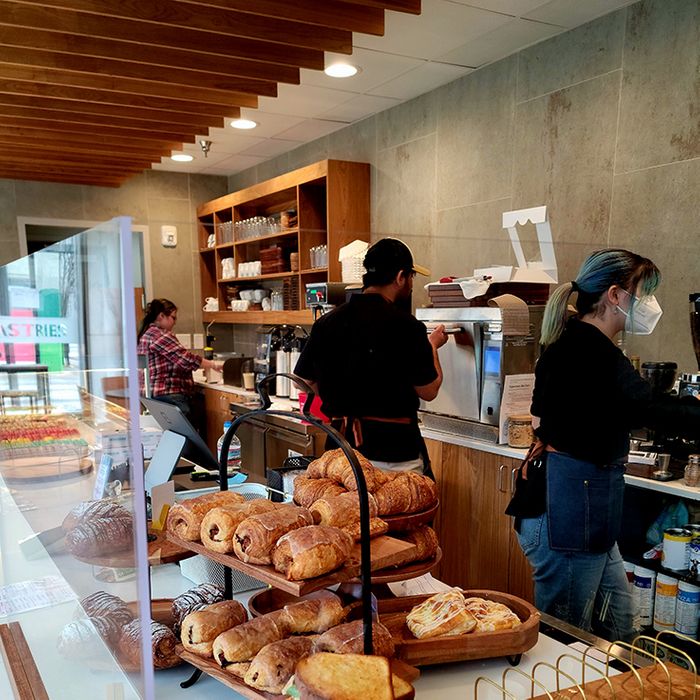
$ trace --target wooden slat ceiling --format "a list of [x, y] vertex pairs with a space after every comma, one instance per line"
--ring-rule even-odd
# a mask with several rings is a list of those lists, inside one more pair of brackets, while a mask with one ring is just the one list
[[352, 32], [383, 35], [385, 10], [420, 14], [420, 0], [0, 0], [0, 178], [39, 180], [115, 187], [188, 143], [207, 135], [210, 127], [223, 127], [225, 118], [237, 118], [241, 107], [256, 108], [259, 96], [276, 96], [278, 83], [299, 84], [299, 68], [324, 69], [324, 52], [352, 53]]

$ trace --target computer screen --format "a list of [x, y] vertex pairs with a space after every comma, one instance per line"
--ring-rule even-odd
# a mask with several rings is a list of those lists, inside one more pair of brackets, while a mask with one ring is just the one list
[[141, 402], [164, 431], [171, 431], [183, 436], [187, 439], [182, 452], [182, 456], [193, 463], [210, 470], [218, 470], [219, 464], [217, 459], [199, 434], [177, 406], [155, 399], [141, 398]]

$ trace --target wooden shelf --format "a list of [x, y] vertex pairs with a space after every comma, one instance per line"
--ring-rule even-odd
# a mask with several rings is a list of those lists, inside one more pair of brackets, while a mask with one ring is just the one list
[[217, 250], [229, 248], [233, 248], [234, 244], [233, 242], [228, 242], [224, 243], [220, 243], [215, 246]]
[[297, 235], [299, 229], [296, 228], [292, 229], [286, 229], [286, 230], [253, 238], [235, 241], [234, 245], [238, 246], [266, 241], [272, 239], [293, 236]]
[[300, 274], [305, 275], [319, 273], [327, 273], [328, 269], [327, 267], [322, 267], [324, 268], [319, 268], [305, 269], [300, 271]]
[[199, 253], [202, 254], [206, 254], [215, 252], [216, 248], [214, 247], [207, 247], [203, 248], [200, 248]]
[[222, 279], [217, 279], [217, 283], [230, 283], [234, 282], [238, 283], [251, 281], [252, 282], [260, 280], [268, 280], [281, 279], [298, 275], [298, 273], [289, 271], [287, 272], [273, 273], [264, 275], [245, 277], [237, 277]]
[[274, 311], [257, 311], [235, 312], [230, 311], [208, 312], [203, 312], [203, 322], [206, 323], [210, 322], [240, 324], [271, 325], [290, 324], [309, 325], [313, 324], [314, 319], [312, 310], [307, 309], [302, 310]]

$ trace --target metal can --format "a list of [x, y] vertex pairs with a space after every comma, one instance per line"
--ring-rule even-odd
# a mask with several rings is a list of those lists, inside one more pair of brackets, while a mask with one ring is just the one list
[[676, 616], [676, 600], [678, 592], [678, 581], [676, 578], [659, 573], [656, 582], [655, 600], [653, 618], [653, 628], [658, 631], [673, 630]]
[[692, 569], [694, 563], [700, 570], [700, 524], [695, 523], [693, 524], [684, 525], [683, 528], [691, 533], [691, 541], [689, 547], [689, 567]]
[[634, 628], [638, 631], [653, 624], [653, 613], [655, 593], [655, 584], [657, 575], [655, 571], [637, 565], [634, 569], [633, 600]]
[[665, 568], [673, 570], [683, 570], [688, 569], [690, 551], [691, 533], [687, 530], [683, 528], [669, 528], [664, 531], [662, 559], [662, 564]]
[[676, 631], [694, 638], [696, 636], [698, 628], [698, 617], [700, 613], [700, 587], [694, 585], [684, 581], [679, 581], [676, 606], [675, 629]]

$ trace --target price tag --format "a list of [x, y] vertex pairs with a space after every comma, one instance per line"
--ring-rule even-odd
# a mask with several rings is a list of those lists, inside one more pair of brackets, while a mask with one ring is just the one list
[[107, 454], [103, 454], [98, 468], [92, 496], [93, 500], [98, 500], [104, 498], [108, 480], [112, 467], [113, 460], [111, 456]]

